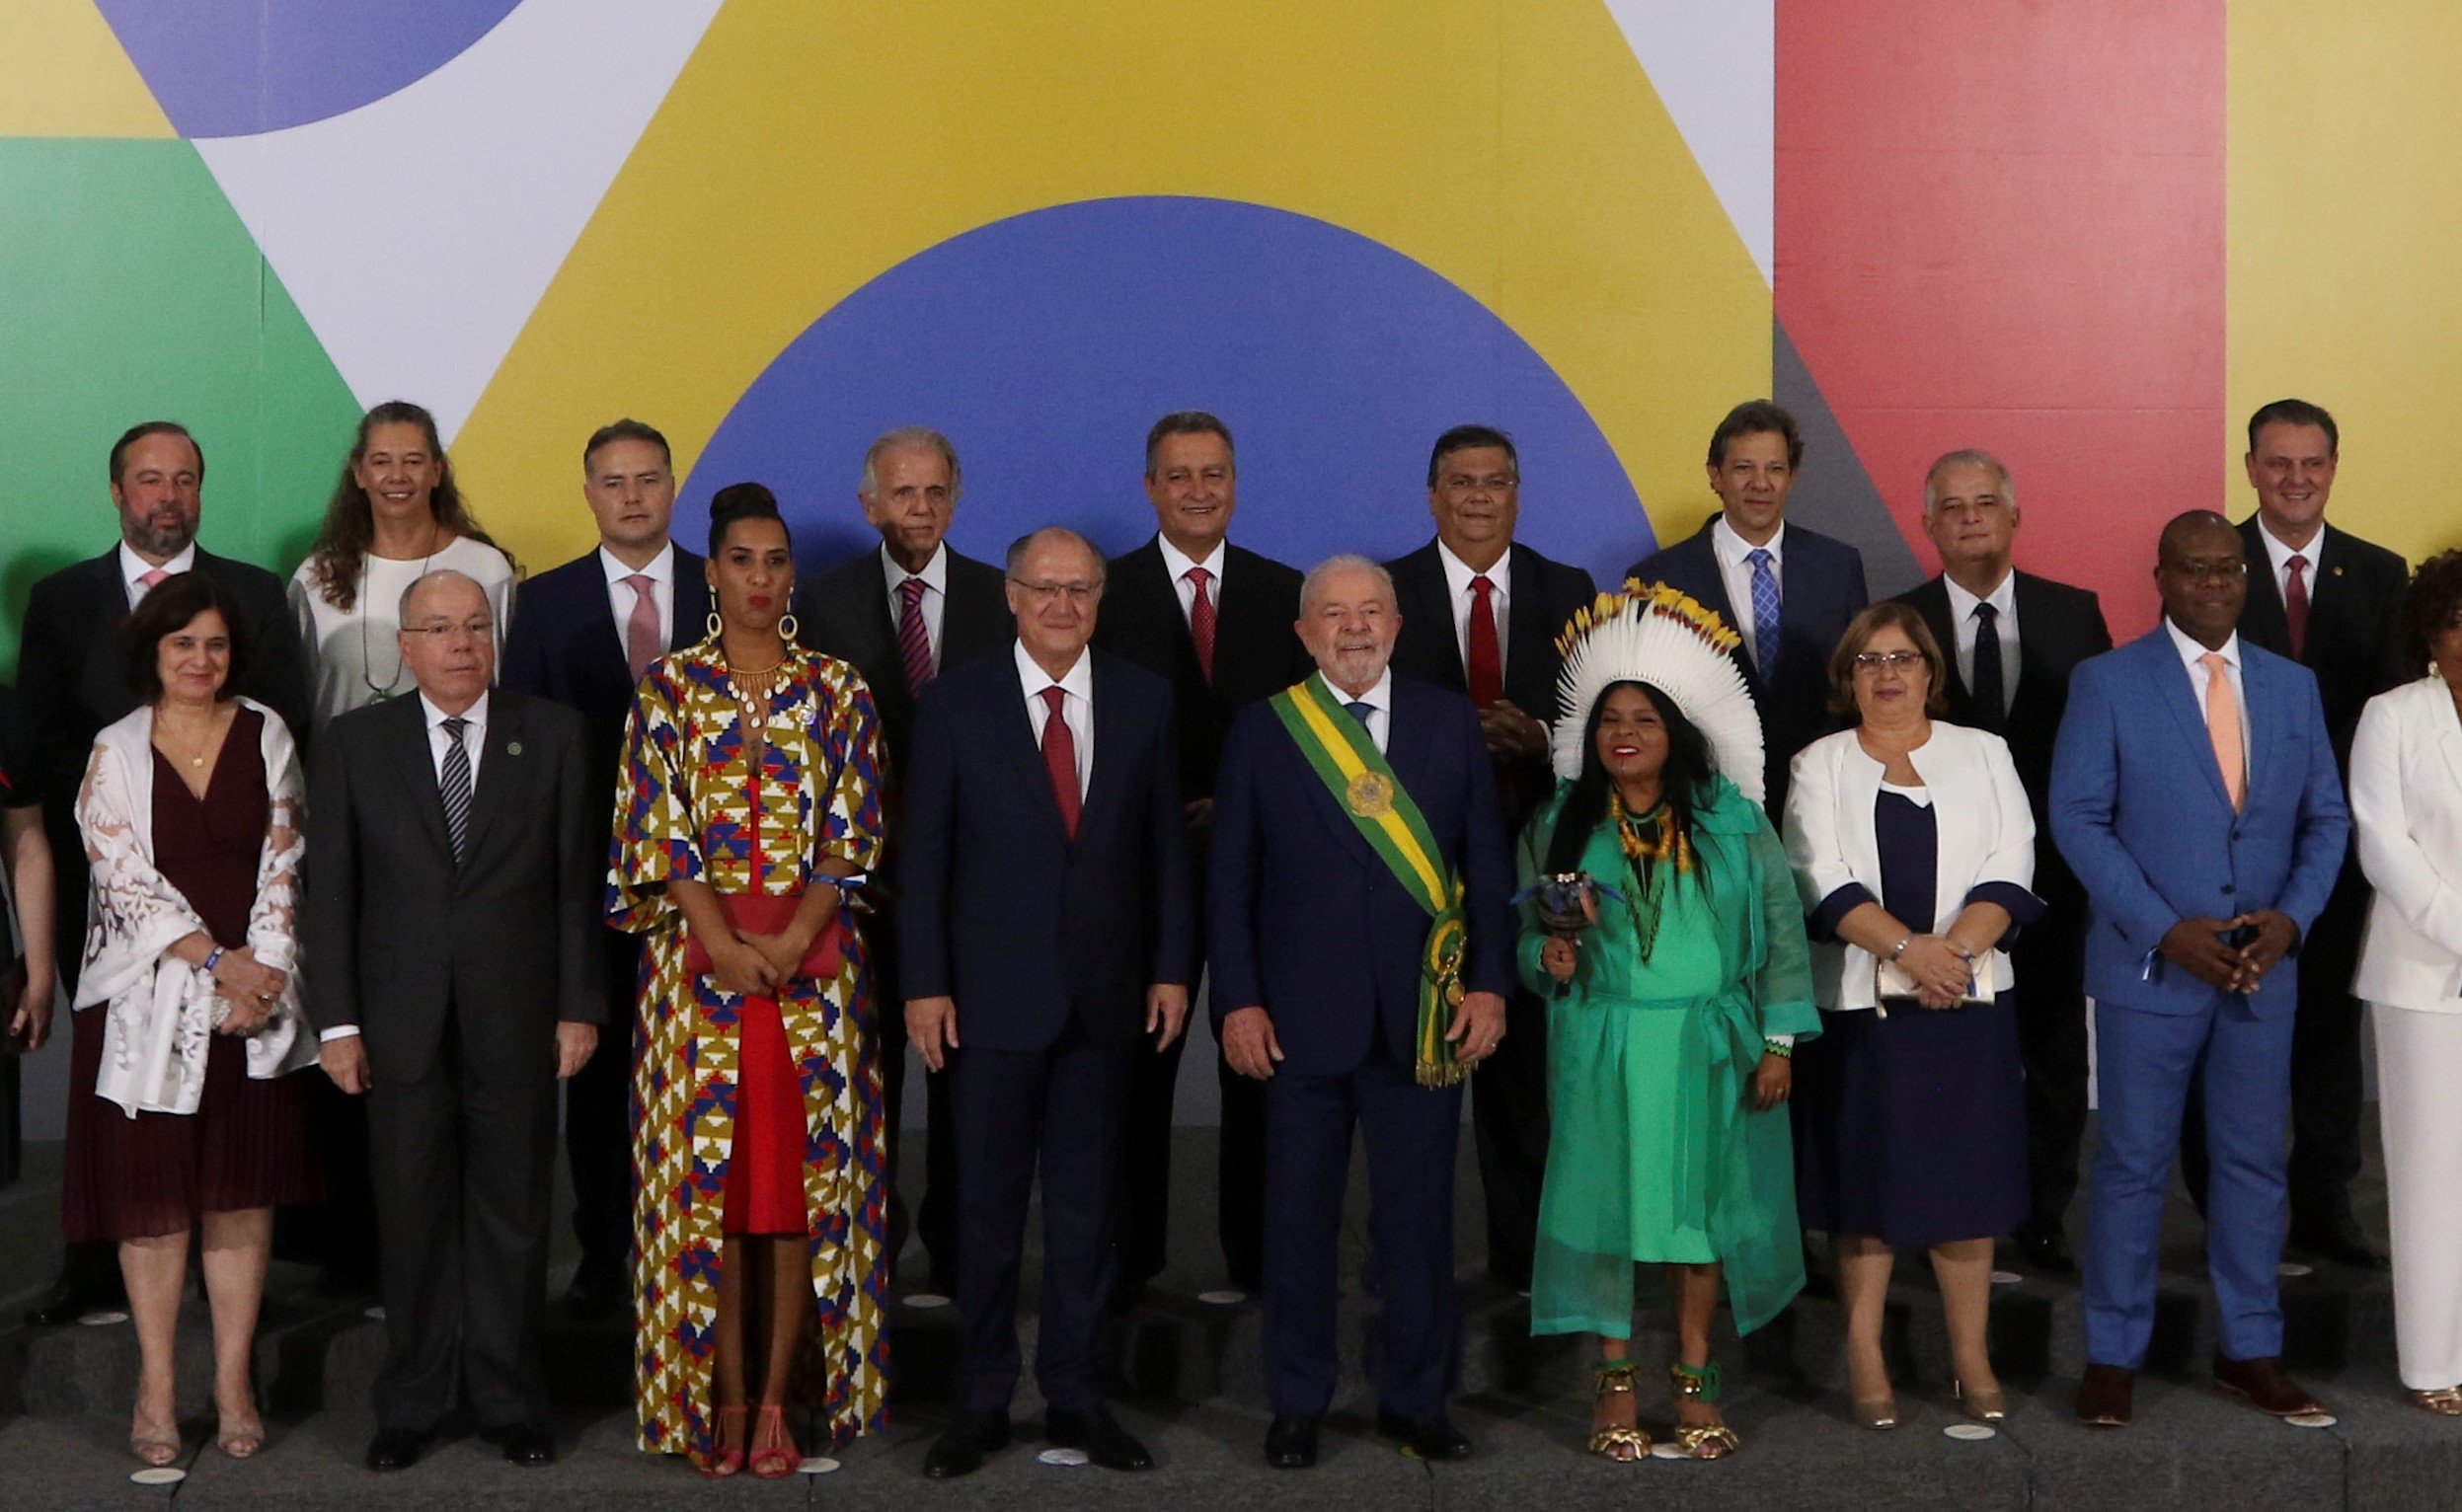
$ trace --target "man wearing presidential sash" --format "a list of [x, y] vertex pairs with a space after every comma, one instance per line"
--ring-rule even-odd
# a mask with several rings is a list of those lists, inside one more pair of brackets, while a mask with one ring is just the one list
[[1208, 921], [1216, 1031], [1232, 1068], [1267, 1084], [1266, 1379], [1273, 1413], [1265, 1455], [1277, 1469], [1310, 1467], [1337, 1379], [1338, 1236], [1354, 1125], [1366, 1144], [1379, 1302], [1378, 1431], [1423, 1459], [1463, 1459], [1472, 1449], [1444, 1412], [1457, 1332], [1451, 1217], [1462, 1082], [1501, 1038], [1511, 964], [1511, 863], [1477, 711], [1463, 695], [1394, 678], [1387, 667], [1401, 623], [1389, 574], [1364, 557], [1335, 557], [1307, 575], [1296, 630], [1319, 669], [1305, 681], [1240, 713], [1225, 744], [1216, 789]]

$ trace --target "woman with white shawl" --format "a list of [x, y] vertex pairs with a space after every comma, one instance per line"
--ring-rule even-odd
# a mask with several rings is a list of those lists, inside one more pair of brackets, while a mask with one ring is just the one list
[[71, 1150], [64, 1181], [64, 1226], [71, 1241], [116, 1241], [142, 1354], [130, 1444], [139, 1460], [160, 1467], [181, 1458], [173, 1354], [192, 1230], [202, 1230], [203, 1271], [213, 1319], [218, 1447], [234, 1459], [256, 1454], [265, 1440], [249, 1371], [270, 1244], [272, 1208], [318, 1196], [302, 1089], [284, 1076], [315, 1061], [317, 1043], [302, 1015], [294, 967], [301, 783], [294, 744], [279, 715], [234, 694], [246, 630], [233, 600], [208, 577], [191, 571], [164, 579], [139, 602], [127, 624], [129, 681], [140, 707], [98, 734], [75, 806], [93, 876], [72, 1052], [72, 1095], [105, 1098], [88, 1137]]

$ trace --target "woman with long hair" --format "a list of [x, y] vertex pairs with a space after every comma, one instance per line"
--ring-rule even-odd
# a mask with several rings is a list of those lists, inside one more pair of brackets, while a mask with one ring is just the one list
[[419, 405], [394, 400], [377, 406], [362, 417], [331, 497], [315, 545], [293, 575], [288, 593], [309, 659], [314, 723], [320, 727], [338, 715], [413, 689], [414, 681], [397, 652], [395, 616], [403, 590], [431, 570], [450, 568], [477, 580], [488, 597], [500, 649], [509, 617], [515, 566], [478, 525], [459, 490], [432, 416]]
[[[706, 1474], [788, 1475], [802, 1460], [786, 1411], [801, 1387], [817, 1387], [821, 1437], [832, 1449], [885, 1426], [885, 1195], [882, 1188], [882, 1081], [868, 957], [843, 901], [877, 861], [882, 837], [878, 723], [870, 691], [851, 665], [799, 647], [789, 604], [796, 577], [789, 533], [766, 488], [735, 484], [713, 499], [707, 573], [715, 604], [710, 639], [653, 664], [628, 722], [610, 903], [614, 923], [645, 938], [636, 1072], [638, 1401], [643, 1449], [687, 1454]], [[796, 1365], [808, 1340], [821, 1379], [801, 1380]]]
[[1644, 1458], [1651, 1442], [1636, 1420], [1636, 1372], [1630, 1353], [1636, 1262], [1661, 1266], [1675, 1312], [1675, 1443], [1691, 1458], [1718, 1459], [1742, 1447], [1721, 1412], [1721, 1374], [1711, 1357], [1711, 1323], [1724, 1285], [1740, 1334], [1767, 1323], [1804, 1284], [1785, 1105], [1795, 1042], [1816, 1032], [1801, 911], [1780, 844], [1754, 798], [1763, 775], [1759, 721], [1729, 652], [1738, 639], [1713, 613], [1666, 587], [1604, 595], [1568, 629], [1564, 699], [1554, 740], [1559, 788], [1521, 839], [1525, 916], [1519, 955], [1523, 979], [1548, 999], [1551, 1129], [1530, 1306], [1533, 1333], [1587, 1332], [1599, 1338], [1590, 1453], [1621, 1463]]

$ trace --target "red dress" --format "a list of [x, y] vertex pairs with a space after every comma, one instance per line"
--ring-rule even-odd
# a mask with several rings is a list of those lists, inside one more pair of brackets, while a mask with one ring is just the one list
[[[737, 1030], [739, 1063], [734, 1147], [723, 1192], [722, 1233], [732, 1236], [806, 1236], [808, 1222], [804, 1181], [808, 1122], [799, 1078], [791, 1060], [782, 1015], [775, 998], [747, 996], [740, 1000]], [[750, 845], [755, 871], [766, 863], [761, 829], [760, 773], [757, 767], [752, 778]]]

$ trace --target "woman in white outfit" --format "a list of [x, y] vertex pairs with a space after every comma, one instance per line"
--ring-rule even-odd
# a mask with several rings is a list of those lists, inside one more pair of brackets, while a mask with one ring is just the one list
[[2352, 993], [2370, 1004], [2377, 1052], [2390, 1218], [2399, 1372], [2418, 1405], [2445, 1415], [2462, 1415], [2462, 1109], [2453, 1093], [2462, 1082], [2462, 553], [2447, 552], [2423, 565], [2413, 582], [2404, 614], [2412, 664], [2426, 666], [2426, 675], [2374, 698], [2365, 708], [2352, 746], [2349, 781], [2360, 862], [2375, 891]]

